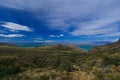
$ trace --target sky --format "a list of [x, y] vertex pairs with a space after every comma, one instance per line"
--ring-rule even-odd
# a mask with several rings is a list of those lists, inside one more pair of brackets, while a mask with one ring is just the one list
[[108, 41], [113, 42], [117, 41], [120, 37], [120, 4], [119, 6], [120, 0], [70, 0], [0, 0], [0, 42], [35, 42], [44, 43], [42, 42], [49, 43], [85, 43], [101, 41]]

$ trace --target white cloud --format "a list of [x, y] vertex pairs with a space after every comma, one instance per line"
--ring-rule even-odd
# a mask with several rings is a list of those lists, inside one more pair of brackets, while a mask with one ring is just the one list
[[34, 42], [43, 43], [50, 43], [55, 41], [52, 40], [45, 40], [42, 38], [36, 38], [35, 37]]
[[93, 19], [90, 21], [82, 22], [77, 25], [78, 26], [77, 29], [70, 33], [73, 35], [77, 35], [76, 36], [85, 34], [86, 35], [91, 35], [102, 34], [106, 34], [110, 33], [108, 34], [112, 33], [119, 32], [120, 28], [119, 27], [119, 23], [116, 23], [120, 21], [120, 15], [119, 17], [120, 11], [120, 5], [119, 7], [111, 8], [113, 10], [107, 11], [109, 12], [104, 11], [103, 13], [99, 14], [99, 18], [95, 19]]
[[43, 38], [35, 38], [35, 40], [43, 40]]
[[26, 35], [18, 34], [0, 34], [0, 37], [12, 38], [17, 37], [22, 37]]
[[52, 40], [46, 40], [43, 42], [48, 43], [55, 42]]
[[99, 36], [97, 37], [109, 37], [118, 36], [119, 37], [120, 36], [120, 32], [113, 32], [115, 33], [111, 33]]
[[10, 29], [10, 31], [33, 31], [27, 26], [21, 25], [16, 23], [10, 22], [4, 22], [4, 24], [0, 25], [5, 28]]
[[44, 41], [38, 40], [34, 40], [34, 42], [37, 42], [42, 43]]
[[[116, 32], [119, 33], [120, 29], [118, 25], [117, 25], [120, 20], [120, 4], [119, 6], [120, 0], [83, 0], [35, 0], [37, 1], [33, 0], [2, 0], [0, 3], [1, 6], [4, 6], [12, 8], [25, 10], [36, 13], [38, 15], [34, 15], [37, 16], [39, 18], [44, 17], [46, 22], [48, 23], [50, 29], [55, 29], [65, 31], [69, 31], [69, 28], [73, 27], [74, 30], [70, 32], [69, 33], [74, 36], [87, 35], [95, 35], [100, 34], [104, 35], [113, 34]], [[50, 37], [59, 37], [59, 35], [50, 35]], [[46, 14], [42, 15], [39, 13], [42, 12]], [[110, 35], [113, 36], [117, 36], [115, 35]], [[26, 31], [30, 31], [32, 30], [28, 30]]]
[[36, 38], [35, 37], [34, 42], [38, 42], [42, 43], [43, 42], [43, 38]]
[[43, 43], [50, 43], [55, 41], [52, 40], [36, 40], [35, 38], [34, 42]]
[[57, 38], [65, 36], [63, 35], [65, 34], [62, 34], [58, 35], [50, 35], [50, 37], [57, 37]]

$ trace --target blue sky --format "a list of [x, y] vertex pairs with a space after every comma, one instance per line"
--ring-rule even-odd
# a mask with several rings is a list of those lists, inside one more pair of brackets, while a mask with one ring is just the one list
[[113, 42], [118, 40], [120, 37], [120, 4], [119, 6], [120, 0], [70, 0], [0, 0], [0, 41], [3, 42], [44, 42], [48, 43], [52, 42], [59, 43], [83, 43], [101, 41], [109, 41]]

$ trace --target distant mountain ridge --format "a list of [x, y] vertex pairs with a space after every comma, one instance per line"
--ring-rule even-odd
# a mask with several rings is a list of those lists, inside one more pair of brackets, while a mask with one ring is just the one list
[[120, 38], [118, 41], [111, 44], [101, 45], [102, 46], [97, 46], [90, 50], [89, 53], [115, 53], [120, 52]]
[[102, 45], [111, 44], [113, 42], [107, 41], [93, 41], [95, 42], [90, 42], [91, 45], [99, 45], [97, 46]]
[[9, 47], [17, 47], [15, 44], [7, 43], [0, 42], [0, 47], [6, 46]]
[[58, 44], [54, 44], [56, 45], [47, 46], [39, 47], [39, 48], [52, 50], [69, 50], [67, 51], [71, 50], [76, 51], [83, 53], [87, 51], [85, 50], [80, 48], [74, 45], [66, 45]]

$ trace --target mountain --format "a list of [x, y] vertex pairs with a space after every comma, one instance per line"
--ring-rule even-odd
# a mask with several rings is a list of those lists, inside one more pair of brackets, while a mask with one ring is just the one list
[[120, 38], [118, 41], [111, 44], [101, 45], [102, 46], [97, 46], [90, 50], [89, 53], [101, 53], [99, 54], [104, 53], [120, 53]]
[[97, 46], [101, 45], [110, 44], [113, 42], [107, 41], [95, 41], [88, 43], [91, 45], [99, 45]]
[[41, 49], [55, 51], [53, 50], [64, 51], [76, 51], [74, 52], [78, 51], [80, 53], [85, 53], [86, 51], [74, 45], [64, 45], [60, 44], [57, 44], [49, 46], [38, 47]]
[[0, 47], [18, 47], [14, 44], [8, 43], [5, 43], [1, 42], [0, 45]]

